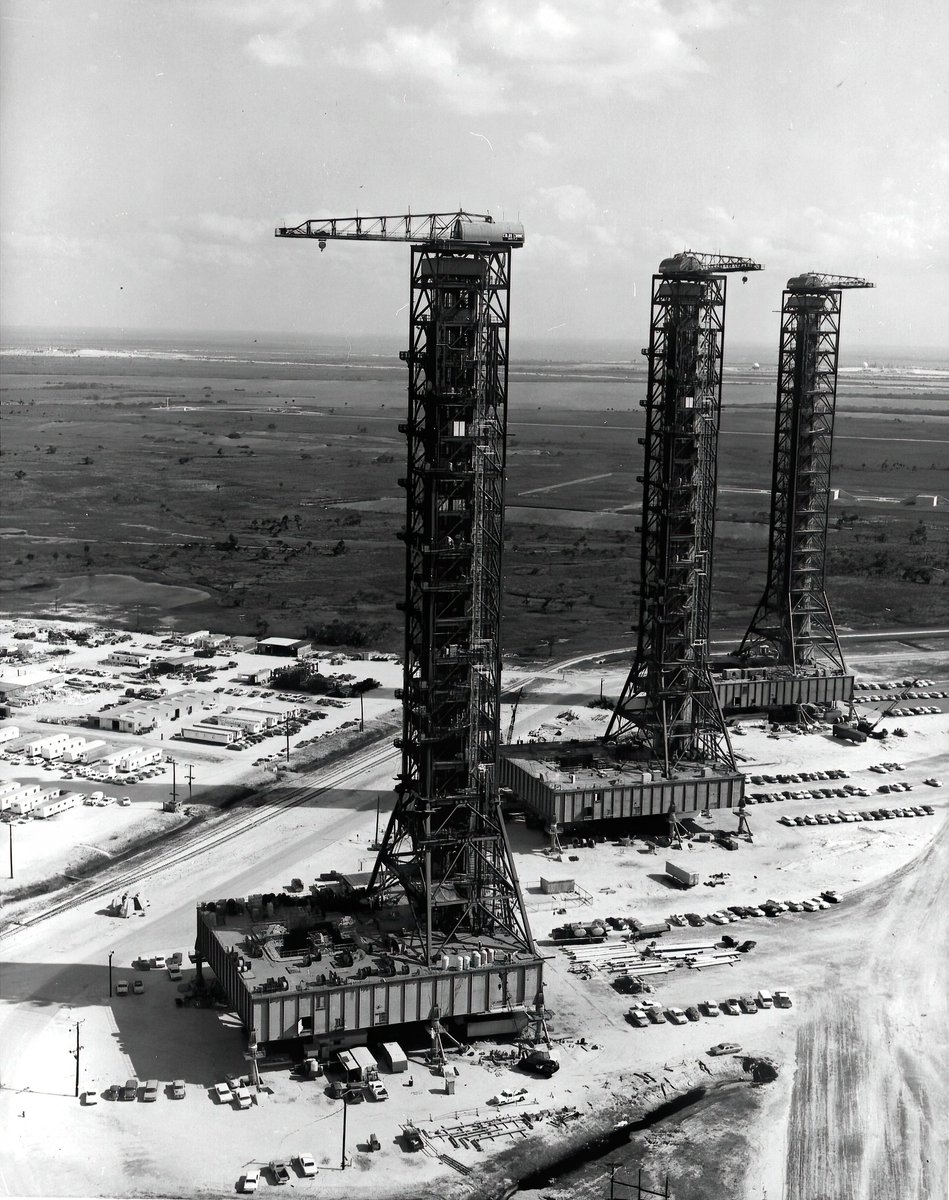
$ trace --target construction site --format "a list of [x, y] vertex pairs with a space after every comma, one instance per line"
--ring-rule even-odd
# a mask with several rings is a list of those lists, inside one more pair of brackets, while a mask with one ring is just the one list
[[[922, 1196], [937, 1195], [943, 976], [934, 914], [943, 906], [949, 669], [941, 628], [838, 632], [825, 589], [842, 293], [866, 280], [808, 273], [790, 278], [781, 301], [776, 407], [761, 423], [774, 459], [761, 575], [736, 632], [717, 628], [712, 604], [728, 282], [737, 276], [760, 288], [755, 260], [686, 251], [661, 260], [653, 280], [637, 476], [619, 519], [639, 525], [638, 555], [616, 556], [630, 583], [629, 609], [603, 653], [502, 657], [512, 266], [526, 240], [522, 226], [460, 213], [305, 222], [276, 230], [287, 243], [394, 242], [410, 246], [408, 410], [371, 412], [401, 443], [402, 655], [319, 649], [307, 637], [232, 638], [178, 655], [192, 669], [164, 676], [160, 701], [141, 709], [143, 660], [170, 652], [153, 632], [73, 640], [67, 621], [4, 623], [6, 657], [28, 640], [42, 651], [43, 680], [11, 672], [17, 723], [0, 734], [10, 865], [21, 890], [4, 896], [5, 998], [5, 1065], [0, 1114], [21, 1133], [22, 1150], [3, 1174], [9, 1194], [231, 1194], [287, 1184], [326, 1197], [642, 1197], [695, 1200], [712, 1194], [804, 1200], [860, 1177]], [[127, 755], [111, 777], [71, 761], [84, 748], [47, 724], [86, 724]], [[275, 689], [257, 654], [290, 662], [307, 653], [322, 690]], [[76, 803], [34, 822], [28, 810], [49, 783]], [[368, 405], [338, 418], [345, 447], [363, 439]], [[188, 706], [208, 720], [202, 742], [176, 736]], [[101, 1136], [94, 1161], [82, 1149], [96, 1123], [122, 1136]], [[81, 802], [73, 790], [84, 777], [103, 786]], [[48, 1129], [62, 1130], [59, 1157], [49, 1163]], [[860, 1097], [843, 1115], [839, 1095]]]
[[809, 273], [790, 279], [783, 295], [767, 587], [740, 646], [724, 665], [710, 654], [717, 468], [728, 274], [747, 277], [763, 268], [751, 259], [687, 251], [664, 260], [653, 278], [643, 445], [640, 597], [635, 658], [602, 738], [557, 745], [502, 745], [500, 726], [503, 523], [512, 256], [525, 243], [524, 227], [461, 211], [446, 214], [317, 220], [275, 230], [278, 238], [315, 240], [322, 252], [332, 240], [405, 242], [411, 245], [408, 415], [400, 427], [406, 438], [405, 576], [402, 729], [395, 802], [371, 872], [330, 885], [317, 880], [307, 896], [269, 895], [213, 901], [198, 908], [198, 959], [209, 964], [260, 1053], [304, 1050], [324, 1061], [341, 1049], [392, 1033], [428, 1030], [435, 1059], [444, 1063], [443, 1022], [463, 1037], [485, 1027], [513, 1033], [533, 1014], [535, 1040], [545, 1039], [543, 957], [536, 947], [511, 853], [502, 804], [520, 806], [544, 822], [553, 852], [561, 850], [560, 832], [637, 826], [658, 819], [676, 837], [679, 817], [733, 808], [745, 833], [743, 786], [724, 712], [812, 724], [852, 701], [853, 689], [823, 587], [842, 291], [873, 286], [863, 279]]

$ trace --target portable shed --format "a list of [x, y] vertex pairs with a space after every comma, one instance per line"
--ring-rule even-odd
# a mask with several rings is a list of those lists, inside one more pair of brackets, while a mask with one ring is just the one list
[[379, 1061], [392, 1073], [400, 1073], [408, 1070], [408, 1057], [397, 1042], [388, 1042], [382, 1044], [378, 1049]]
[[338, 1061], [349, 1082], [358, 1083], [363, 1083], [377, 1074], [378, 1065], [375, 1058], [367, 1046], [356, 1046], [348, 1050], [341, 1051], [338, 1055]]

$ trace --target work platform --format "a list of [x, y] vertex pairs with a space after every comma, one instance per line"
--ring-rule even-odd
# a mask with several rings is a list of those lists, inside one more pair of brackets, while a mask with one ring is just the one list
[[197, 908], [196, 951], [213, 971], [245, 1027], [263, 1048], [302, 1039], [325, 1059], [339, 1049], [383, 1038], [384, 1028], [430, 1021], [434, 1008], [441, 1019], [463, 1034], [509, 1019], [512, 1030], [520, 1024], [542, 986], [542, 958], [485, 938], [475, 947], [459, 944], [456, 953], [441, 952], [429, 969], [421, 965], [403, 940], [413, 922], [407, 906], [359, 910], [358, 904], [344, 901], [337, 912], [327, 907], [326, 887], [301, 895], [278, 894], [218, 902]]
[[702, 766], [681, 766], [668, 776], [661, 775], [659, 764], [650, 758], [635, 758], [629, 745], [594, 743], [533, 743], [502, 747], [498, 769], [498, 784], [511, 790], [516, 800], [547, 822], [555, 822], [563, 828], [603, 821], [668, 815], [671, 804], [679, 815], [705, 810], [737, 807], [743, 793], [743, 776], [737, 772], [722, 773]]
[[814, 672], [793, 672], [785, 668], [769, 666], [736, 668], [717, 668], [714, 659], [710, 664], [715, 692], [722, 711], [727, 716], [743, 713], [763, 713], [771, 709], [805, 705], [821, 706], [841, 703], [847, 705], [852, 703], [854, 692], [854, 676], [848, 673]]

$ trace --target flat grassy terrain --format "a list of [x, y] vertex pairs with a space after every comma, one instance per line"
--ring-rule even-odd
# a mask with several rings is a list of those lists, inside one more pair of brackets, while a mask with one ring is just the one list
[[[405, 371], [395, 360], [327, 365], [7, 356], [2, 376], [3, 609], [13, 613], [76, 612], [92, 577], [117, 575], [196, 591], [167, 595], [172, 608], [153, 595], [125, 600], [129, 622], [276, 634], [323, 633], [334, 621], [377, 647], [400, 650], [403, 626], [394, 606], [403, 593], [403, 549], [395, 535], [403, 523], [405, 438], [396, 429], [406, 407]], [[513, 368], [510, 387], [504, 645], [507, 653], [588, 651], [628, 641], [637, 616], [641, 452], [643, 368], [526, 364]], [[949, 405], [936, 389], [861, 377], [841, 381], [832, 485], [842, 490], [831, 516], [828, 589], [839, 625], [925, 625], [949, 620]], [[775, 381], [763, 373], [727, 376], [720, 447], [714, 624], [721, 636], [741, 636], [765, 581]]]

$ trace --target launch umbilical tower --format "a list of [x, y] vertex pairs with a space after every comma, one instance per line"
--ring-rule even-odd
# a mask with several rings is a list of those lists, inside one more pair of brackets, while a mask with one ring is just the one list
[[842, 289], [874, 287], [870, 282], [856, 277], [808, 273], [789, 279], [782, 302], [767, 583], [739, 652], [745, 659], [784, 668], [790, 674], [845, 674], [845, 662], [824, 587], [832, 446], [835, 411]]
[[278, 237], [336, 238], [411, 242], [410, 348], [401, 355], [409, 369], [408, 420], [400, 427], [407, 440], [405, 545], [405, 640], [401, 764], [396, 800], [369, 883], [368, 894], [378, 905], [408, 903], [415, 925], [402, 950], [428, 965], [454, 942], [536, 953], [496, 795], [495, 774], [499, 741], [500, 635], [511, 251], [524, 243], [523, 228], [482, 215], [460, 213], [310, 221], [293, 229], [278, 229]]
[[630, 738], [644, 746], [667, 774], [686, 762], [735, 771], [734, 757], [708, 666], [712, 556], [715, 513], [727, 272], [749, 273], [762, 268], [750, 259], [687, 252], [662, 261], [653, 281], [646, 401], [645, 461], [641, 555], [641, 595], [636, 656], [607, 730], [606, 741]]

